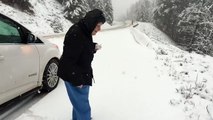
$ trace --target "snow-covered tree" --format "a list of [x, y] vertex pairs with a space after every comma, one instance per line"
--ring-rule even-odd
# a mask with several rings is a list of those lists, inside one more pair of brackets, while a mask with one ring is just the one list
[[182, 43], [186, 44], [187, 48], [191, 51], [195, 51], [202, 54], [206, 54], [211, 55], [213, 52], [213, 20], [212, 13], [209, 8], [209, 4], [205, 4], [204, 2], [201, 2], [197, 4], [193, 4], [189, 7], [184, 10], [179, 16], [180, 20], [178, 24], [179, 39], [178, 40]]
[[111, 0], [103, 0], [103, 4], [104, 12], [106, 17], [106, 21], [110, 24], [112, 24], [113, 20], [113, 11], [112, 4]]
[[187, 7], [188, 7], [189, 3], [194, 0], [158, 0], [157, 3], [157, 7], [155, 11], [154, 12], [154, 22], [157, 27], [163, 31], [168, 35], [175, 40], [176, 40], [177, 36], [178, 38], [176, 31], [176, 27], [179, 20], [178, 17], [181, 12]]
[[[72, 22], [74, 23], [78, 22], [78, 20], [84, 16], [85, 16], [86, 12], [90, 10], [89, 6], [85, 0], [63, 0], [62, 3], [62, 4], [65, 8], [64, 7], [65, 18], [66, 18]], [[61, 2], [60, 0], [59, 2]]]

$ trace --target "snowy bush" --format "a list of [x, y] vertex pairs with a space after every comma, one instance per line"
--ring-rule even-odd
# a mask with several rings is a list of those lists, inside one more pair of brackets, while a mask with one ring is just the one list
[[168, 54], [164, 49], [160, 48], [159, 47], [156, 51], [157, 54], [160, 55], [167, 55]]
[[177, 92], [181, 94], [183, 97], [183, 98], [188, 99], [192, 99], [194, 95], [197, 95], [201, 97], [202, 98], [203, 98], [203, 94], [201, 93], [205, 93], [206, 87], [206, 81], [198, 82], [197, 80], [195, 81], [187, 81], [186, 80], [185, 85], [181, 86], [178, 90], [177, 88]]

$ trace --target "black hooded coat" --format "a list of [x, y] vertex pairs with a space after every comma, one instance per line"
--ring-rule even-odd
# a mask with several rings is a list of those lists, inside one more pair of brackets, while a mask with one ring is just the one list
[[99, 22], [103, 23], [105, 22], [105, 18], [102, 11], [98, 10], [99, 9], [94, 9], [86, 14], [86, 16], [77, 23], [71, 26], [67, 33], [66, 33], [64, 41], [63, 52], [59, 62], [58, 75], [58, 76], [64, 80], [73, 83], [71, 84], [75, 86], [84, 85], [92, 85], [93, 74], [91, 64], [94, 56], [95, 50], [95, 44], [97, 44], [93, 42], [92, 33], [96, 26]]

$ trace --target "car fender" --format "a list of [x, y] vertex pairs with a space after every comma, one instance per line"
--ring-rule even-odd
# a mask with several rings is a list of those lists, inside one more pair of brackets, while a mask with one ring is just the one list
[[37, 45], [36, 47], [38, 48], [39, 56], [40, 56], [39, 61], [39, 75], [38, 82], [38, 86], [41, 86], [42, 84], [43, 78], [43, 74], [46, 66], [51, 59], [55, 59], [59, 60], [60, 54], [58, 47], [54, 44], [49, 44], [47, 45]]

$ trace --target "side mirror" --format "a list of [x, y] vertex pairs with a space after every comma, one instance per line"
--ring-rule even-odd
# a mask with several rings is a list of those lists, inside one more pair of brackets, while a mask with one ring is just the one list
[[33, 34], [29, 33], [27, 37], [27, 43], [35, 43], [36, 39], [36, 38]]

